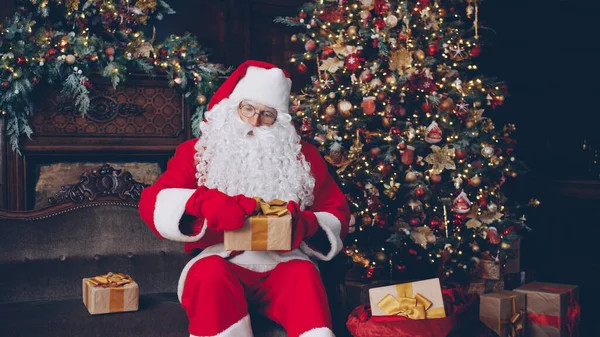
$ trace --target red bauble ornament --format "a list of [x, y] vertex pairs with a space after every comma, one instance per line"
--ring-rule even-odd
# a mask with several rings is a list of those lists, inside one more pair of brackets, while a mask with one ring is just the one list
[[430, 220], [430, 227], [437, 229], [442, 227], [442, 223], [441, 219], [437, 218], [434, 218]]
[[405, 150], [407, 148], [407, 144], [405, 142], [401, 142], [403, 143], [398, 144], [398, 149], [401, 150]]
[[400, 106], [395, 107], [393, 111], [394, 113], [397, 117], [402, 117], [406, 116], [407, 112], [406, 108], [405, 107], [400, 105]]
[[402, 132], [401, 128], [397, 126], [393, 126], [390, 130], [390, 134], [395, 136], [399, 136], [403, 133]]
[[374, 157], [380, 154], [381, 153], [381, 149], [379, 147], [375, 147], [370, 150], [371, 157], [372, 156]]
[[26, 62], [26, 58], [22, 56], [18, 56], [17, 59], [17, 64], [20, 65]]
[[301, 74], [302, 74], [306, 73], [307, 69], [307, 67], [304, 63], [300, 63], [297, 67], [298, 72]]
[[432, 105], [427, 101], [421, 105], [421, 107], [422, 111], [426, 113], [430, 113], [432, 110]]
[[431, 176], [431, 181], [436, 184], [441, 182], [442, 178], [441, 175], [435, 174]]
[[456, 159], [465, 159], [467, 155], [466, 151], [463, 149], [456, 149], [455, 151], [455, 155]]
[[385, 21], [381, 18], [377, 18], [374, 23], [374, 26], [381, 30], [386, 26], [386, 25]]
[[6, 81], [2, 83], [3, 87], [7, 88], [9, 86], [9, 82]]
[[363, 111], [366, 115], [372, 115], [375, 113], [376, 109], [376, 105], [374, 97], [365, 97], [364, 99], [363, 97], [363, 102], [361, 103], [361, 107]]
[[391, 164], [385, 164], [381, 166], [381, 173], [385, 176], [387, 176], [391, 170], [392, 168]]
[[428, 53], [430, 56], [434, 56], [437, 53], [438, 49], [437, 45], [433, 44], [428, 46]]
[[105, 49], [105, 53], [109, 56], [113, 56], [115, 53], [115, 49], [112, 47], [108, 47]]
[[385, 92], [379, 92], [377, 95], [377, 99], [380, 101], [384, 101], [387, 97], [387, 93]]
[[315, 51], [317, 47], [317, 43], [314, 40], [310, 39], [312, 40], [308, 40], [305, 45], [305, 48], [307, 52], [311, 53]]
[[471, 50], [471, 54], [473, 57], [477, 57], [480, 56], [481, 52], [481, 48], [480, 44], [478, 44]]
[[415, 188], [414, 193], [416, 197], [420, 199], [424, 197], [425, 196], [427, 192], [425, 188], [421, 186], [419, 186]]
[[298, 17], [302, 19], [305, 19], [307, 16], [306, 12], [303, 11], [303, 10], [299, 13]]
[[386, 1], [384, 0], [376, 0], [374, 7], [375, 11], [378, 15], [382, 15], [386, 13], [388, 9], [388, 5]]
[[168, 55], [167, 54], [167, 50], [163, 48], [160, 48], [159, 51], [158, 49], [159, 55], [164, 56]]
[[409, 224], [413, 227], [416, 227], [421, 225], [421, 219], [417, 217], [414, 217], [409, 220]]

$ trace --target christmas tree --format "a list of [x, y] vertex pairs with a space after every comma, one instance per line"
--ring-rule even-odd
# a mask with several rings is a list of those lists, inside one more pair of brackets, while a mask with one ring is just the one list
[[[277, 18], [277, 22], [302, 28], [302, 32], [292, 36], [292, 40], [303, 44], [304, 50], [290, 60], [302, 74], [314, 65], [316, 74], [310, 85], [294, 98], [293, 111], [303, 136], [317, 145], [329, 163], [336, 167], [343, 189], [349, 200], [356, 222], [347, 239], [345, 252], [364, 267], [364, 277], [389, 277], [399, 279], [438, 276], [447, 281], [466, 282], [478, 272], [480, 258], [491, 259], [502, 265], [510, 255], [507, 251], [522, 232], [529, 230], [525, 223], [525, 208], [507, 198], [502, 187], [507, 180], [514, 179], [523, 167], [515, 157], [514, 124], [498, 128], [487, 115], [502, 106], [507, 93], [506, 84], [481, 75], [475, 62], [483, 49], [482, 34], [486, 29], [479, 24], [479, 0], [440, 1], [436, 0], [407, 1], [385, 0], [318, 0], [302, 5], [297, 16]], [[535, 206], [539, 201], [531, 199], [530, 204]]]
[[20, 0], [14, 15], [6, 20], [0, 31], [0, 111], [5, 120], [5, 129], [14, 150], [18, 151], [19, 137], [23, 135], [30, 136], [33, 132], [29, 125], [28, 117], [35, 112], [30, 94], [43, 82], [62, 88], [62, 94], [84, 115], [90, 108], [89, 92], [93, 89], [89, 78], [90, 74], [98, 74], [110, 80], [114, 87], [126, 79], [128, 71], [142, 72], [152, 74], [159, 72], [166, 74], [170, 85], [176, 87], [186, 99], [194, 112], [194, 134], [198, 134], [199, 121], [206, 107], [207, 99], [218, 86], [220, 77], [228, 72], [221, 65], [208, 62], [207, 54], [192, 35], [176, 36], [172, 35], [162, 42], [156, 42], [154, 37], [148, 38], [144, 33], [144, 28], [151, 27], [165, 16], [174, 12], [166, 2], [161, 0]]

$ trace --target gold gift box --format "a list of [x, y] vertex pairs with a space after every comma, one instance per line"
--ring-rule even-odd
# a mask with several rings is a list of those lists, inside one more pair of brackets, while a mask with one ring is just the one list
[[488, 260], [482, 259], [480, 262], [480, 269], [479, 278], [484, 279], [494, 280], [498, 280], [502, 279], [502, 273], [500, 264], [492, 260]]
[[441, 288], [439, 279], [435, 278], [426, 280], [388, 286], [373, 288], [369, 289], [369, 294], [372, 316], [378, 316], [400, 315], [414, 319], [420, 319], [441, 318], [446, 317]]
[[90, 278], [85, 278], [82, 280], [83, 294], [83, 302], [91, 315], [102, 314], [120, 312], [137, 311], [139, 303], [139, 291], [138, 284], [126, 274], [118, 273], [111, 273]]
[[287, 203], [277, 200], [266, 203], [260, 199], [257, 199], [262, 214], [257, 215], [247, 218], [242, 228], [232, 231], [225, 231], [224, 236], [224, 245], [226, 250], [255, 251], [286, 250], [291, 250], [292, 230], [292, 218], [286, 207]]
[[480, 296], [480, 320], [488, 327], [493, 330], [501, 337], [515, 337], [524, 336], [527, 301], [525, 294], [509, 291], [502, 291], [504, 292], [485, 294]]

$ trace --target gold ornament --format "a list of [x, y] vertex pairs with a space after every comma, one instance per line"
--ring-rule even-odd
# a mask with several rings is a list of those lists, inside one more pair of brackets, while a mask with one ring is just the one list
[[343, 100], [338, 102], [338, 110], [342, 115], [346, 117], [349, 116], [352, 108], [352, 103], [346, 100]]
[[390, 70], [394, 70], [398, 71], [402, 74], [406, 73], [412, 66], [413, 58], [411, 54], [406, 48], [402, 47], [402, 48], [392, 52], [390, 57], [389, 66]]
[[392, 125], [391, 124], [390, 118], [384, 117], [382, 117], [382, 125], [384, 128], [388, 128]]
[[385, 77], [385, 81], [387, 84], [392, 86], [396, 84], [396, 78], [394, 74], [392, 73], [393, 74], [389, 74]]
[[65, 60], [67, 64], [71, 65], [75, 63], [76, 61], [76, 57], [74, 55], [70, 54], [66, 56]]
[[421, 50], [416, 50], [414, 53], [415, 57], [419, 60], [424, 60], [426, 55], [425, 56], [425, 52]]
[[206, 104], [207, 100], [207, 97], [201, 94], [196, 97], [197, 102], [199, 105], [203, 105]]
[[417, 173], [413, 172], [414, 171], [409, 171], [405, 176], [405, 180], [410, 183], [413, 183], [417, 181], [418, 177]]
[[326, 107], [325, 112], [327, 116], [331, 116], [335, 115], [336, 111], [335, 106], [332, 104], [331, 104]]
[[448, 97], [445, 97], [440, 100], [438, 107], [440, 111], [444, 112], [448, 112], [452, 111], [454, 107], [454, 103], [452, 99]]
[[510, 244], [507, 242], [502, 242], [501, 244], [501, 248], [506, 250], [511, 248], [511, 244]]
[[334, 99], [336, 95], [335, 92], [330, 92], [328, 95], [330, 99]]
[[398, 23], [398, 19], [395, 15], [391, 14], [385, 18], [385, 22], [387, 26], [392, 28], [396, 26]]
[[298, 36], [294, 34], [294, 36], [293, 34], [290, 38], [291, 42], [295, 42], [294, 43], [298, 41]]
[[352, 25], [350, 26], [349, 26], [347, 30], [347, 34], [352, 37], [356, 36], [358, 34], [358, 30], [357, 26]]
[[478, 187], [481, 183], [481, 179], [478, 175], [474, 175], [469, 181], [469, 184], [474, 187]]
[[362, 153], [363, 144], [362, 143], [360, 137], [358, 129], [356, 132], [356, 136], [352, 146], [351, 146], [349, 150], [348, 157], [349, 159], [354, 160], [358, 158]]
[[448, 148], [448, 144], [441, 148], [435, 145], [431, 145], [432, 153], [428, 155], [424, 160], [432, 166], [432, 173], [436, 174], [440, 174], [445, 170], [455, 170], [456, 166], [452, 158], [455, 156], [455, 148]]
[[343, 61], [335, 57], [332, 57], [322, 61], [319, 67], [319, 70], [324, 71], [326, 71], [330, 73], [336, 73], [339, 69], [343, 67], [344, 63]]
[[374, 0], [360, 0], [360, 5], [361, 9], [369, 10], [369, 11], [373, 9], [374, 7]]
[[467, 119], [465, 122], [465, 126], [470, 129], [471, 128], [473, 127], [475, 123], [473, 119]]
[[77, 10], [80, 2], [79, 0], [67, 0], [66, 3], [66, 7], [74, 11]]

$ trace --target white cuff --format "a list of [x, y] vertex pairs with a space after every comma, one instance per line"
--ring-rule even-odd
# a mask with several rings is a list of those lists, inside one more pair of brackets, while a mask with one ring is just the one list
[[162, 237], [170, 240], [182, 242], [194, 242], [199, 240], [206, 232], [207, 226], [205, 222], [200, 233], [193, 236], [186, 235], [180, 232], [179, 227], [180, 220], [184, 213], [186, 204], [188, 200], [196, 190], [194, 189], [172, 188], [160, 190], [157, 196], [154, 212], [154, 224], [156, 229]]
[[326, 233], [331, 245], [331, 250], [325, 255], [319, 251], [312, 249], [304, 240], [300, 245], [300, 249], [310, 257], [314, 257], [324, 261], [329, 261], [340, 252], [343, 246], [343, 243], [341, 239], [341, 223], [339, 219], [331, 213], [323, 212], [315, 212], [319, 225]]

